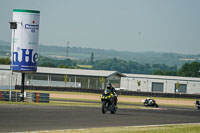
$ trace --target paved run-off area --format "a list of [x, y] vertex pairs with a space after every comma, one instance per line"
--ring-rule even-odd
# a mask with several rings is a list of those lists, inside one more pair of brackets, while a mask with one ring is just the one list
[[126, 109], [120, 108], [115, 115], [109, 113], [105, 114], [101, 114], [101, 108], [97, 107], [92, 107], [58, 106], [53, 106], [47, 105], [43, 106], [37, 105], [27, 105], [19, 104], [17, 105], [13, 104], [0, 104], [0, 132], [16, 132], [27, 131], [50, 130], [73, 129], [99, 127], [129, 126], [150, 125], [168, 124], [185, 123], [200, 123], [200, 111], [195, 109], [135, 109]]

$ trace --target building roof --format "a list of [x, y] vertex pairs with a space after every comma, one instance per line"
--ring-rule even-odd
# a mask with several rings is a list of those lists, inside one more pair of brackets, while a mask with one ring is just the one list
[[126, 76], [124, 75], [119, 72], [115, 71], [111, 71], [97, 70], [93, 70], [77, 69], [73, 69], [57, 68], [42, 67], [38, 67], [37, 73], [43, 73], [58, 74], [66, 74], [70, 75], [85, 76], [89, 76], [104, 77], [108, 77], [116, 74], [122, 77]]
[[[112, 71], [98, 70], [94, 70], [78, 69], [74, 69], [58, 68], [42, 67], [38, 67], [37, 69], [37, 73], [55, 74], [65, 74], [69, 75], [84, 76], [88, 76], [103, 77], [108, 77], [114, 75], [120, 75], [118, 76], [122, 77], [126, 76], [121, 73], [116, 71]], [[0, 70], [10, 70], [10, 65], [0, 65]]]
[[0, 70], [10, 70], [10, 65], [0, 65]]
[[[42, 67], [38, 67], [37, 73], [57, 74], [65, 74], [79, 76], [86, 76], [103, 77], [108, 77], [114, 75], [119, 75], [121, 77], [139, 78], [153, 79], [170, 80], [174, 80], [191, 81], [196, 81], [200, 82], [200, 78], [188, 77], [169, 76], [152, 75], [136, 74], [132, 74], [122, 73], [115, 71], [96, 70], [76, 69], [72, 69], [58, 68]], [[0, 65], [0, 70], [10, 70], [10, 65]]]
[[175, 80], [190, 81], [196, 81], [200, 82], [200, 78], [189, 77], [185, 77], [171, 76], [165, 76], [155, 75], [151, 75], [137, 74], [131, 74], [123, 73], [126, 77], [135, 78], [141, 78], [150, 79], [154, 79], [169, 80]]

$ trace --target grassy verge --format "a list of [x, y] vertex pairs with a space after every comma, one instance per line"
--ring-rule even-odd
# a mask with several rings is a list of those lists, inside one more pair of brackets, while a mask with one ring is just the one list
[[[56, 91], [50, 91], [36, 90], [25, 90], [25, 92], [34, 92], [43, 93], [56, 94], [76, 94], [85, 95], [89, 95], [100, 96], [100, 94], [93, 93], [79, 92], [70, 92]], [[12, 92], [20, 92], [20, 90], [12, 90]], [[8, 90], [1, 90], [4, 91], [10, 91]]]
[[25, 105], [39, 105], [43, 106], [46, 105], [50, 106], [48, 105], [53, 106], [84, 106], [91, 107], [89, 106], [94, 107], [100, 107], [100, 104], [94, 103], [90, 103], [76, 102], [68, 102], [56, 101], [52, 101], [49, 103], [41, 103], [27, 102], [14, 102], [0, 101], [0, 104], [10, 104]]
[[41, 103], [27, 102], [14, 102], [4, 101], [0, 101], [0, 104], [10, 104], [23, 105], [41, 105], [39, 106], [48, 105], [52, 105], [49, 103]]
[[[57, 100], [77, 100], [82, 101], [87, 103], [88, 102], [100, 102], [100, 94], [91, 93], [79, 92], [68, 92], [52, 91], [38, 91], [28, 90], [25, 92], [37, 92], [42, 93], [59, 94], [76, 95], [84, 96], [85, 99], [81, 99], [81, 97], [79, 98], [58, 98], [58, 97], [56, 98], [54, 97], [50, 99]], [[170, 100], [181, 101], [194, 101], [194, 99], [190, 99], [176, 98], [171, 98], [155, 97], [150, 97], [157, 100], [164, 100], [169, 101], [164, 104], [158, 104], [161, 106], [179, 107], [194, 108], [194, 104], [188, 105], [179, 105], [177, 101], [177, 104], [170, 104]], [[134, 101], [134, 98], [144, 99], [147, 97], [141, 96], [129, 96], [121, 95], [118, 97], [123, 98], [133, 98], [133, 100], [131, 101], [121, 101], [119, 100], [118, 102], [121, 107], [120, 103], [121, 104], [133, 104], [135, 105], [126, 106], [126, 108], [128, 107], [132, 108], [132, 106], [137, 105], [141, 105], [142, 107], [142, 102], [138, 102]], [[98, 101], [97, 99], [87, 99], [87, 96], [92, 96], [99, 97]], [[15, 91], [14, 89], [13, 91]], [[78, 103], [80, 103], [79, 101]]]
[[[200, 124], [189, 124], [184, 125], [175, 125], [157, 126], [151, 126], [133, 127], [115, 127], [97, 128], [79, 129], [62, 130], [58, 130], [48, 131], [48, 132], [49, 133], [199, 133], [200, 129]], [[40, 131], [36, 133], [42, 133], [47, 131]]]

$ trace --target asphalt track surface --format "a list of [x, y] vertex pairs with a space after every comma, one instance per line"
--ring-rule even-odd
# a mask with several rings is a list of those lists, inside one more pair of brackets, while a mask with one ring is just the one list
[[167, 124], [190, 123], [200, 123], [200, 111], [195, 109], [186, 109], [178, 108], [168, 109], [164, 108], [152, 109], [127, 109], [119, 108], [116, 114], [110, 114], [108, 111], [105, 115], [101, 113], [101, 108], [95, 107], [82, 107], [60, 106], [50, 106], [28, 105], [20, 105], [0, 104], [0, 132], [20, 132], [27, 131], [50, 130], [75, 129], [87, 128], [102, 127], [125, 126], [131, 126], [154, 125]]

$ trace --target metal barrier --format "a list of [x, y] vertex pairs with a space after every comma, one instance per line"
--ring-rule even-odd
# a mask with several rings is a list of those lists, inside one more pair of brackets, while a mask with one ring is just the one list
[[[34, 102], [49, 103], [49, 93], [35, 93], [25, 92], [24, 97], [24, 101], [27, 102]], [[16, 102], [20, 102], [21, 98], [21, 93], [19, 92], [11, 92], [11, 98], [10, 96], [10, 92], [8, 91], [0, 91], [0, 101], [10, 101], [10, 97], [11, 99], [11, 101]]]
[[[129, 91], [125, 90], [123, 91], [118, 91], [116, 92], [120, 95], [124, 95], [139, 96], [156, 97], [161, 97], [178, 98], [185, 98], [198, 99], [200, 98], [200, 94], [188, 94], [172, 93], [163, 93], [149, 92], [145, 92]], [[101, 93], [105, 90], [101, 89], [90, 89], [80, 88], [64, 87], [59, 87], [43, 86], [25, 86], [25, 89], [28, 90], [36, 90], [40, 91], [38, 90], [49, 91], [58, 91], [75, 92], [81, 92], [96, 93], [100, 94]], [[20, 90], [21, 88], [22, 87], [18, 85], [14, 87], [16, 88], [14, 89]]]

